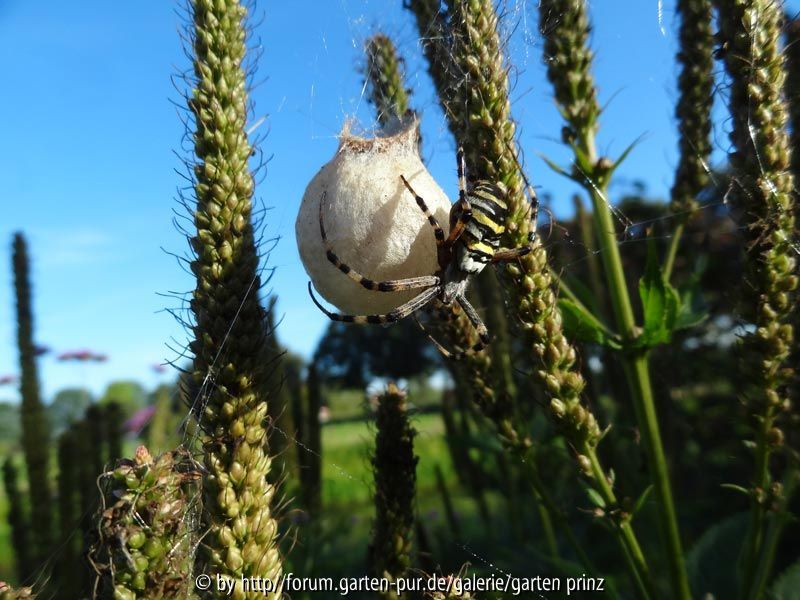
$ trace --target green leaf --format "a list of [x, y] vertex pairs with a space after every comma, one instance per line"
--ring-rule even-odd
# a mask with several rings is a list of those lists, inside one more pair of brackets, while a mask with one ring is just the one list
[[638, 513], [644, 505], [649, 495], [653, 488], [652, 484], [645, 489], [636, 501], [633, 507], [632, 512], [632, 516]]
[[730, 484], [726, 483], [720, 485], [721, 488], [726, 489], [740, 493], [750, 498], [751, 493], [748, 489], [736, 484]]
[[544, 155], [539, 152], [539, 155], [552, 170], [561, 175], [574, 181], [572, 174], [568, 172], [556, 163]]
[[590, 487], [587, 487], [586, 490], [590, 500], [596, 506], [600, 508], [606, 508], [606, 503], [602, 496], [594, 489]]
[[666, 280], [659, 264], [654, 240], [648, 237], [647, 256], [645, 272], [639, 283], [639, 293], [642, 304], [644, 317], [643, 330], [633, 346], [641, 348], [648, 348], [661, 344], [669, 342], [675, 329], [680, 301], [678, 293]]
[[644, 139], [645, 135], [643, 134], [638, 137], [632, 142], [627, 147], [614, 163], [612, 168], [609, 173], [609, 177], [624, 161], [636, 146]]
[[572, 292], [579, 302], [583, 304], [593, 315], [600, 314], [597, 304], [598, 300], [593, 291], [578, 278], [562, 274], [560, 276]]
[[770, 589], [768, 594], [769, 600], [800, 600], [800, 562], [796, 562], [781, 574], [775, 581]]
[[736, 598], [739, 594], [738, 572], [735, 568], [743, 541], [746, 536], [750, 513], [741, 513], [727, 518], [713, 525], [704, 532], [687, 556], [687, 569], [694, 598], [702, 598], [710, 593], [719, 599]]
[[702, 295], [702, 291], [700, 285], [700, 273], [695, 272], [687, 283], [679, 287], [680, 293], [680, 304], [675, 324], [675, 331], [695, 327], [707, 319], [709, 315]]
[[573, 171], [572, 178], [583, 185], [583, 187], [589, 189], [586, 185], [587, 181], [591, 182], [595, 176], [595, 166], [589, 154], [587, 154], [581, 146], [573, 143], [570, 146], [575, 157], [573, 164]]
[[595, 343], [615, 349], [620, 349], [622, 346], [620, 341], [608, 330], [582, 305], [562, 297], [558, 302], [559, 308], [561, 312], [564, 329], [568, 338], [579, 341]]

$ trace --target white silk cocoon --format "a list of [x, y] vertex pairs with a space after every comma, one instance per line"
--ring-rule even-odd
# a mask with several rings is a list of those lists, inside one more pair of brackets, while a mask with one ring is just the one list
[[437, 269], [434, 231], [412, 194], [403, 185], [400, 175], [405, 177], [427, 205], [447, 234], [450, 201], [422, 163], [418, 150], [418, 124], [415, 120], [395, 135], [367, 139], [352, 135], [346, 125], [341, 135], [339, 147], [333, 159], [322, 168], [307, 186], [296, 222], [296, 239], [304, 267], [319, 294], [341, 312], [358, 315], [386, 313], [422, 291], [376, 292], [363, 288], [328, 261], [319, 228], [319, 207], [322, 200], [325, 230], [330, 247], [343, 262], [362, 275], [375, 281], [397, 279], [433, 274]]

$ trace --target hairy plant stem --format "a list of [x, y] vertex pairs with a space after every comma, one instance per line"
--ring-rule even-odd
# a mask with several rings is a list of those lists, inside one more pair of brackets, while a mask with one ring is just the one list
[[[589, 23], [584, 0], [541, 0], [540, 5], [540, 29], [545, 39], [544, 46], [548, 77], [554, 86], [557, 103], [567, 123], [563, 140], [572, 148], [575, 155], [573, 178], [585, 188], [592, 200], [596, 234], [610, 294], [611, 303], [617, 326], [624, 341], [631, 345], [638, 333], [618, 246], [613, 218], [608, 198], [608, 184], [614, 164], [598, 157], [595, 139], [600, 111], [591, 71], [592, 53], [588, 45]], [[655, 407], [646, 352], [629, 352], [621, 357], [631, 395], [660, 509], [657, 514], [662, 536], [666, 544], [672, 589], [675, 597], [687, 600], [691, 597], [677, 519]]]

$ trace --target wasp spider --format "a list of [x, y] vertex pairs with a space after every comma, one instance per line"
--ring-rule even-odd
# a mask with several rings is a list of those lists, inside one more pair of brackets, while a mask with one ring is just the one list
[[314, 297], [311, 281], [308, 285], [309, 293], [316, 306], [332, 320], [355, 323], [385, 324], [396, 322], [414, 313], [435, 299], [448, 306], [455, 302], [462, 308], [478, 335], [478, 341], [471, 348], [450, 352], [435, 340], [428, 336], [444, 356], [456, 359], [483, 350], [489, 343], [488, 331], [475, 309], [465, 297], [469, 277], [482, 271], [486, 265], [512, 261], [531, 252], [538, 204], [535, 197], [531, 192], [532, 212], [532, 226], [528, 244], [517, 248], [505, 249], [500, 247], [500, 237], [504, 233], [507, 210], [506, 199], [507, 192], [503, 184], [479, 181], [468, 186], [466, 181], [463, 149], [459, 148], [457, 158], [458, 166], [459, 198], [449, 211], [450, 230], [447, 236], [427, 206], [423, 198], [416, 193], [404, 176], [400, 176], [405, 187], [414, 198], [433, 229], [437, 247], [438, 270], [433, 275], [386, 281], [375, 281], [364, 276], [342, 262], [329, 245], [324, 226], [322, 209], [324, 197], [320, 203], [319, 218], [320, 231], [328, 260], [343, 273], [368, 290], [383, 292], [392, 292], [419, 289], [424, 290], [406, 303], [385, 314], [363, 315], [347, 315], [330, 312]]

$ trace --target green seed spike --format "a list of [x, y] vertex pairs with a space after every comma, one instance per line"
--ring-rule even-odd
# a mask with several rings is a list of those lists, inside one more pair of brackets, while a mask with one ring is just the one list
[[73, 534], [80, 526], [78, 503], [78, 491], [77, 468], [80, 463], [73, 428], [68, 428], [59, 436], [57, 453], [58, 461], [58, 501], [59, 513], [60, 549], [57, 562], [57, 578], [61, 592], [66, 598], [79, 596], [75, 588], [76, 579], [75, 574], [78, 567], [78, 558], [77, 537]]
[[53, 523], [51, 490], [48, 476], [49, 468], [49, 426], [40, 395], [35, 346], [33, 336], [33, 323], [29, 261], [26, 241], [22, 233], [15, 233], [13, 244], [13, 265], [17, 312], [18, 340], [21, 380], [21, 397], [22, 445], [26, 463], [30, 493], [31, 519], [36, 525], [33, 531], [31, 558], [38, 564], [43, 564], [51, 549], [51, 535]]
[[23, 588], [15, 589], [10, 587], [7, 583], [0, 581], [0, 600], [32, 600], [36, 597], [31, 588]]
[[670, 208], [677, 220], [664, 268], [666, 278], [670, 275], [680, 239], [687, 221], [698, 205], [697, 197], [709, 180], [708, 170], [711, 151], [711, 110], [713, 102], [713, 35], [711, 25], [711, 0], [679, 0], [677, 10], [681, 17], [680, 36], [680, 47], [677, 57], [681, 67], [678, 83], [679, 95], [676, 111], [679, 136], [679, 159], [671, 192]]
[[800, 180], [800, 18], [793, 18], [787, 14], [784, 20], [786, 72], [786, 96], [788, 101], [789, 117], [791, 128], [791, 141], [792, 170], [795, 181]]
[[20, 582], [29, 581], [34, 574], [35, 566], [32, 562], [32, 553], [31, 542], [28, 536], [30, 529], [24, 510], [26, 500], [19, 487], [19, 472], [14, 462], [13, 457], [9, 456], [3, 463], [3, 481], [5, 492], [9, 505], [7, 519], [11, 529], [11, 540], [14, 553], [18, 578]]
[[103, 503], [97, 518], [97, 541], [90, 551], [90, 559], [99, 577], [95, 588], [102, 598], [111, 597], [124, 600], [173, 598], [178, 599], [193, 599], [193, 583], [194, 555], [199, 533], [201, 468], [185, 449], [165, 453], [154, 459], [144, 446], [139, 446], [133, 459], [120, 459], [113, 471], [104, 475], [101, 480]]
[[123, 453], [122, 447], [123, 441], [123, 416], [121, 406], [116, 402], [110, 402], [105, 408], [105, 413], [106, 433], [107, 441], [108, 461], [112, 464], [117, 460], [121, 458]]
[[409, 109], [408, 92], [404, 86], [401, 62], [390, 38], [382, 34], [377, 34], [367, 40], [366, 47], [367, 63], [365, 71], [365, 76], [368, 92], [368, 99], [376, 108], [378, 121], [382, 127], [387, 125], [390, 121], [402, 118]]
[[242, 590], [241, 577], [263, 577], [278, 582], [282, 569], [277, 542], [277, 523], [271, 507], [275, 489], [268, 479], [272, 461], [267, 448], [268, 399], [264, 393], [268, 371], [262, 363], [266, 340], [266, 314], [257, 297], [261, 284], [252, 220], [253, 179], [247, 165], [253, 150], [246, 135], [247, 109], [247, 89], [244, 67], [246, 10], [237, 0], [192, 0], [189, 5], [194, 25], [191, 32], [195, 80], [189, 104], [195, 120], [194, 144], [197, 160], [194, 166], [196, 205], [194, 218], [197, 234], [190, 240], [195, 256], [190, 268], [196, 277], [196, 287], [190, 305], [195, 318], [194, 339], [189, 346], [194, 358], [189, 396], [204, 436], [206, 519], [210, 531], [203, 537], [205, 572], [218, 574], [236, 585], [232, 598], [264, 598], [261, 592]]
[[305, 447], [301, 449], [304, 454], [304, 468], [301, 474], [301, 482], [304, 506], [312, 518], [319, 518], [321, 509], [321, 492], [322, 488], [321, 475], [322, 448], [321, 439], [321, 426], [319, 418], [319, 414], [322, 403], [322, 395], [321, 384], [316, 365], [312, 364], [309, 368], [307, 379], [307, 404], [305, 413], [304, 438]]
[[277, 336], [276, 330], [277, 322], [275, 314], [275, 306], [277, 298], [273, 297], [268, 305], [266, 326], [268, 334], [265, 354], [262, 361], [270, 373], [264, 392], [273, 399], [268, 404], [270, 422], [273, 424], [269, 440], [271, 452], [277, 462], [277, 467], [272, 470], [270, 476], [273, 484], [296, 474], [295, 455], [291, 446], [295, 435], [291, 407], [292, 398], [290, 385], [286, 383], [287, 371], [287, 361], [286, 350], [282, 346]]
[[711, 25], [711, 0], [679, 0], [677, 6], [681, 19], [678, 59], [681, 65], [678, 86], [680, 94], [676, 110], [678, 124], [680, 155], [671, 194], [671, 210], [675, 213], [688, 213], [697, 208], [696, 196], [708, 183], [708, 163], [711, 152], [711, 120], [710, 115], [713, 99], [713, 35]]
[[[369, 554], [370, 567], [374, 576], [395, 580], [406, 575], [411, 565], [415, 519], [414, 504], [416, 489], [416, 467], [418, 459], [413, 452], [413, 440], [415, 432], [408, 421], [406, 395], [391, 382], [385, 391], [378, 399], [376, 422], [377, 429], [375, 454], [372, 461], [375, 481], [375, 498], [376, 514]], [[387, 599], [401, 598], [390, 588], [389, 592], [381, 596]]]
[[[428, 59], [446, 58], [442, 65], [429, 64], [429, 68], [451, 129], [465, 149], [468, 169], [477, 178], [500, 182], [509, 190], [507, 201], [510, 209], [502, 242], [507, 248], [527, 244], [531, 229], [529, 200], [526, 196], [514, 138], [515, 125], [510, 116], [507, 72], [497, 27], [498, 19], [493, 3], [488, 0], [449, 0], [447, 14], [439, 12], [439, 3], [431, 0], [410, 0], [409, 6], [416, 15], [420, 37], [427, 38], [435, 31], [435, 39], [425, 48]], [[615, 503], [616, 499], [594, 449], [600, 440], [600, 429], [592, 412], [582, 404], [580, 396], [585, 384], [577, 365], [577, 351], [565, 338], [560, 314], [557, 307], [555, 283], [549, 269], [547, 251], [537, 239], [531, 252], [505, 269], [510, 306], [522, 332], [525, 346], [531, 353], [535, 374], [550, 398], [549, 413], [576, 452], [577, 463], [610, 502]], [[501, 397], [481, 407], [497, 426], [501, 436], [509, 447], [530, 455], [526, 424], [519, 422], [512, 403]], [[629, 560], [631, 572], [640, 584], [648, 569], [630, 524], [625, 523], [617, 532]], [[559, 508], [553, 502], [529, 459], [530, 477], [549, 513], [567, 533], [585, 566], [590, 564], [585, 554], [577, 545]], [[588, 124], [586, 130], [590, 132], [598, 110], [591, 85], [576, 116]]]
[[[93, 535], [92, 516], [98, 505], [97, 477], [101, 474], [95, 470], [94, 463], [95, 453], [91, 443], [91, 428], [85, 416], [84, 419], [74, 424], [71, 429], [76, 443], [76, 450], [78, 458], [77, 467], [77, 477], [79, 510], [79, 520], [82, 538], [78, 543], [81, 547], [81, 555], [93, 542]], [[91, 588], [93, 577], [91, 572], [85, 561], [81, 559], [78, 563], [75, 586], [84, 594]]]
[[755, 462], [750, 529], [742, 558], [743, 590], [753, 598], [762, 596], [771, 565], [757, 558], [770, 552], [763, 548], [766, 506], [763, 501], [764, 491], [773, 483], [769, 457], [781, 444], [783, 437], [779, 420], [790, 406], [785, 385], [793, 378], [793, 369], [788, 361], [793, 343], [792, 313], [798, 284], [794, 189], [787, 126], [787, 110], [782, 97], [785, 79], [780, 43], [782, 13], [779, 4], [771, 0], [717, 0], [721, 37], [725, 46], [725, 65], [730, 78], [731, 141], [735, 151], [729, 156], [735, 182], [730, 197], [742, 214], [748, 256], [745, 317], [756, 329], [744, 337], [742, 369], [746, 384], [743, 397], [749, 409], [755, 434]]
[[[784, 22], [786, 73], [786, 96], [789, 110], [791, 157], [791, 169], [796, 187], [800, 181], [800, 17], [791, 18], [787, 15]], [[793, 330], [795, 337], [794, 349], [789, 364], [800, 365], [800, 342], [796, 339], [800, 330], [800, 310], [795, 308], [792, 320]], [[790, 384], [790, 397], [796, 408], [800, 400], [800, 377], [795, 373], [794, 379]], [[798, 201], [798, 191], [796, 188], [794, 201], [795, 221], [795, 239], [800, 242], [800, 230], [797, 226], [800, 222], [800, 201]], [[800, 411], [796, 410], [790, 417], [795, 423], [789, 423], [787, 428], [800, 432]], [[800, 440], [794, 439], [793, 447], [797, 448]]]
[[89, 462], [91, 470], [95, 477], [99, 477], [105, 471], [106, 452], [104, 451], [106, 446], [105, 434], [104, 409], [98, 405], [93, 403], [86, 410], [85, 417], [88, 428], [89, 436], [89, 442], [88, 447], [90, 451]]

